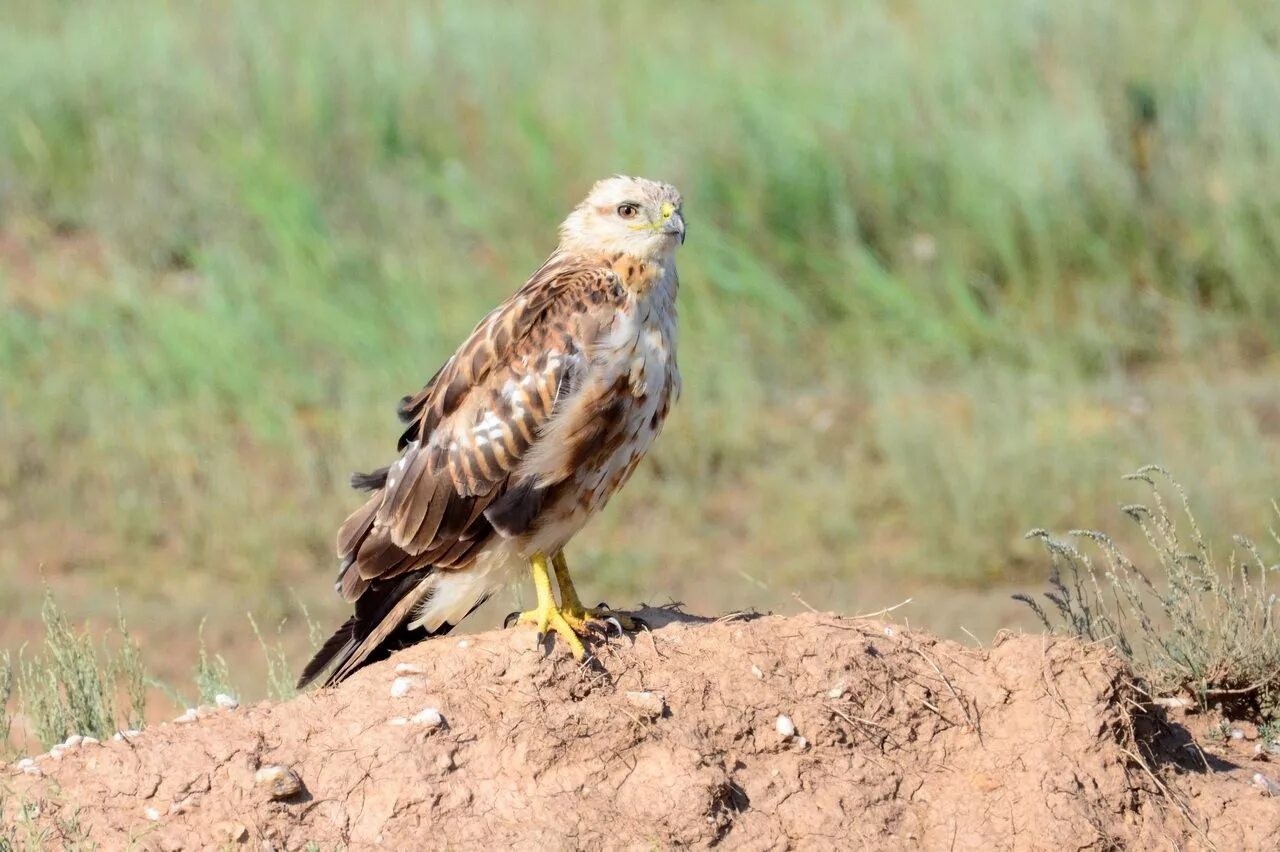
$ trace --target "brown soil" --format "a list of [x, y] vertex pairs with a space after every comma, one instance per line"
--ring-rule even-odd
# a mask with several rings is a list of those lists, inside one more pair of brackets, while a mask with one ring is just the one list
[[[1040, 636], [1001, 636], [990, 648], [970, 648], [876, 621], [816, 615], [698, 620], [666, 610], [644, 612], [653, 630], [600, 647], [601, 670], [578, 667], [558, 646], [545, 655], [525, 628], [430, 641], [365, 670], [340, 687], [283, 703], [212, 712], [197, 721], [156, 726], [130, 740], [84, 745], [37, 759], [34, 768], [0, 767], [1, 819], [18, 840], [41, 834], [53, 848], [87, 837], [104, 848], [364, 849], [657, 847], [946, 849], [1273, 848], [1280, 833], [1280, 798], [1269, 797], [1251, 782], [1256, 771], [1275, 778], [1277, 768], [1244, 751], [1205, 755], [1182, 728], [1147, 711], [1125, 665], [1100, 647]], [[404, 721], [428, 707], [441, 711], [444, 727]], [[397, 676], [414, 677], [404, 695], [392, 697]], [[779, 714], [793, 720], [795, 735], [780, 735]], [[265, 766], [291, 769], [302, 786], [289, 796], [290, 775]]]

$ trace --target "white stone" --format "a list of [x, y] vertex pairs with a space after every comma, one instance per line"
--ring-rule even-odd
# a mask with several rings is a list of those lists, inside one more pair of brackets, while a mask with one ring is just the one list
[[69, 736], [63, 744], [66, 749], [73, 749], [82, 744], [84, 737], [80, 735], [72, 734], [74, 735]]
[[418, 665], [407, 663], [398, 663], [394, 669], [395, 675], [414, 675], [423, 673], [423, 669]]
[[395, 678], [390, 688], [390, 695], [394, 698], [404, 697], [420, 682], [420, 678], [405, 676]]
[[161, 814], [156, 808], [150, 807], [143, 811], [147, 819], [151, 821], [159, 821]]
[[64, 745], [59, 744], [52, 747], [48, 753], [49, 757], [55, 760], [60, 760], [63, 756], [66, 750]]
[[82, 739], [82, 745], [98, 745], [100, 741], [96, 738], [91, 736], [84, 736]]
[[443, 727], [444, 720], [439, 710], [435, 708], [425, 708], [413, 716], [409, 721], [414, 724], [436, 729]]
[[756, 665], [752, 665], [751, 670], [752, 675], [758, 679], [763, 679], [764, 675], [762, 670]]
[[16, 763], [17, 768], [26, 770], [25, 769], [35, 765], [34, 759], [27, 757], [20, 760]]
[[220, 693], [215, 696], [215, 704], [222, 709], [231, 710], [238, 708], [239, 704], [238, 700], [232, 696], [224, 693]]
[[775, 724], [775, 728], [778, 734], [786, 740], [796, 735], [796, 729], [794, 723], [790, 717], [784, 714], [780, 714], [777, 718]]
[[1253, 784], [1259, 788], [1265, 793], [1272, 796], [1280, 796], [1280, 784], [1272, 780], [1259, 772], [1254, 774], [1252, 778]]

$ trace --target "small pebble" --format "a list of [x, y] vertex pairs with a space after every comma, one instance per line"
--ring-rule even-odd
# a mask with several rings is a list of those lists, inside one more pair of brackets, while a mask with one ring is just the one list
[[844, 696], [845, 690], [845, 684], [840, 684], [828, 691], [828, 697], [832, 699], [838, 699]]
[[390, 688], [390, 695], [394, 698], [405, 697], [415, 685], [420, 682], [420, 678], [403, 676], [395, 678]]
[[60, 744], [52, 747], [48, 753], [49, 757], [55, 760], [60, 760], [66, 751], [66, 747]]
[[1229, 733], [1230, 739], [1239, 741], [1245, 739], [1245, 732], [1240, 729], [1232, 729]]
[[82, 745], [97, 745], [101, 742], [97, 738], [90, 736], [84, 736], [81, 741]]
[[150, 807], [143, 812], [146, 818], [151, 821], [158, 821], [160, 818], [160, 813], [156, 808]]
[[134, 729], [130, 729], [128, 730], [120, 731], [113, 735], [113, 740], [120, 741], [134, 738], [140, 735], [141, 731]]
[[626, 700], [632, 705], [640, 710], [649, 718], [656, 718], [662, 716], [666, 708], [665, 700], [661, 695], [648, 691], [627, 691], [625, 695]]
[[751, 670], [752, 675], [758, 679], [763, 679], [764, 674], [762, 670], [756, 665], [752, 665]]
[[398, 663], [394, 669], [395, 675], [409, 675], [422, 674], [423, 670], [420, 666], [408, 663]]
[[198, 710], [195, 708], [188, 708], [184, 713], [173, 720], [176, 723], [190, 723], [198, 720], [199, 716]]
[[894, 637], [894, 628], [886, 626], [884, 629], [884, 635], [887, 637]]
[[1272, 796], [1280, 796], [1280, 784], [1268, 778], [1261, 773], [1255, 773], [1252, 778], [1253, 784], [1266, 794]]
[[29, 767], [35, 766], [35, 760], [29, 757], [21, 759], [15, 764], [17, 768], [24, 770]]
[[457, 647], [466, 649], [465, 648], [469, 647], [471, 643], [470, 640], [463, 639], [458, 641]]
[[43, 774], [41, 769], [38, 766], [32, 765], [30, 766], [23, 767], [21, 771], [25, 774], [35, 776], [40, 776]]
[[215, 696], [215, 704], [220, 708], [228, 710], [233, 710], [238, 708], [239, 704], [238, 700], [232, 696], [224, 693], [220, 693]]
[[775, 728], [778, 734], [785, 739], [789, 739], [795, 736], [796, 732], [796, 728], [791, 718], [781, 713], [776, 719]]
[[439, 710], [434, 708], [426, 708], [413, 716], [409, 721], [414, 724], [421, 725], [434, 729], [438, 729], [444, 727], [444, 720]]
[[302, 781], [295, 772], [287, 767], [279, 765], [272, 764], [263, 766], [256, 771], [254, 778], [255, 784], [266, 791], [272, 800], [286, 799], [299, 793], [302, 789]]
[[63, 744], [66, 749], [72, 749], [77, 747], [82, 744], [84, 737], [80, 735], [73, 734], [67, 738]]

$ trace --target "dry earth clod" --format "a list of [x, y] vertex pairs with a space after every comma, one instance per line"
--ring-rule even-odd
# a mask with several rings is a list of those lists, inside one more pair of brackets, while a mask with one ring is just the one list
[[665, 699], [659, 694], [649, 691], [627, 691], [625, 695], [625, 699], [649, 718], [661, 717], [666, 709]]

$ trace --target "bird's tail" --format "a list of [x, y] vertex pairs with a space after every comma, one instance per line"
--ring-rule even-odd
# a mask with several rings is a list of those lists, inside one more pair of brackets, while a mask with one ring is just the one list
[[497, 590], [491, 585], [489, 573], [472, 569], [452, 570], [427, 567], [393, 579], [371, 583], [355, 602], [355, 612], [319, 649], [304, 669], [297, 683], [297, 689], [306, 688], [328, 670], [324, 686], [337, 684], [364, 666], [388, 658], [392, 653], [429, 638], [447, 634]]

